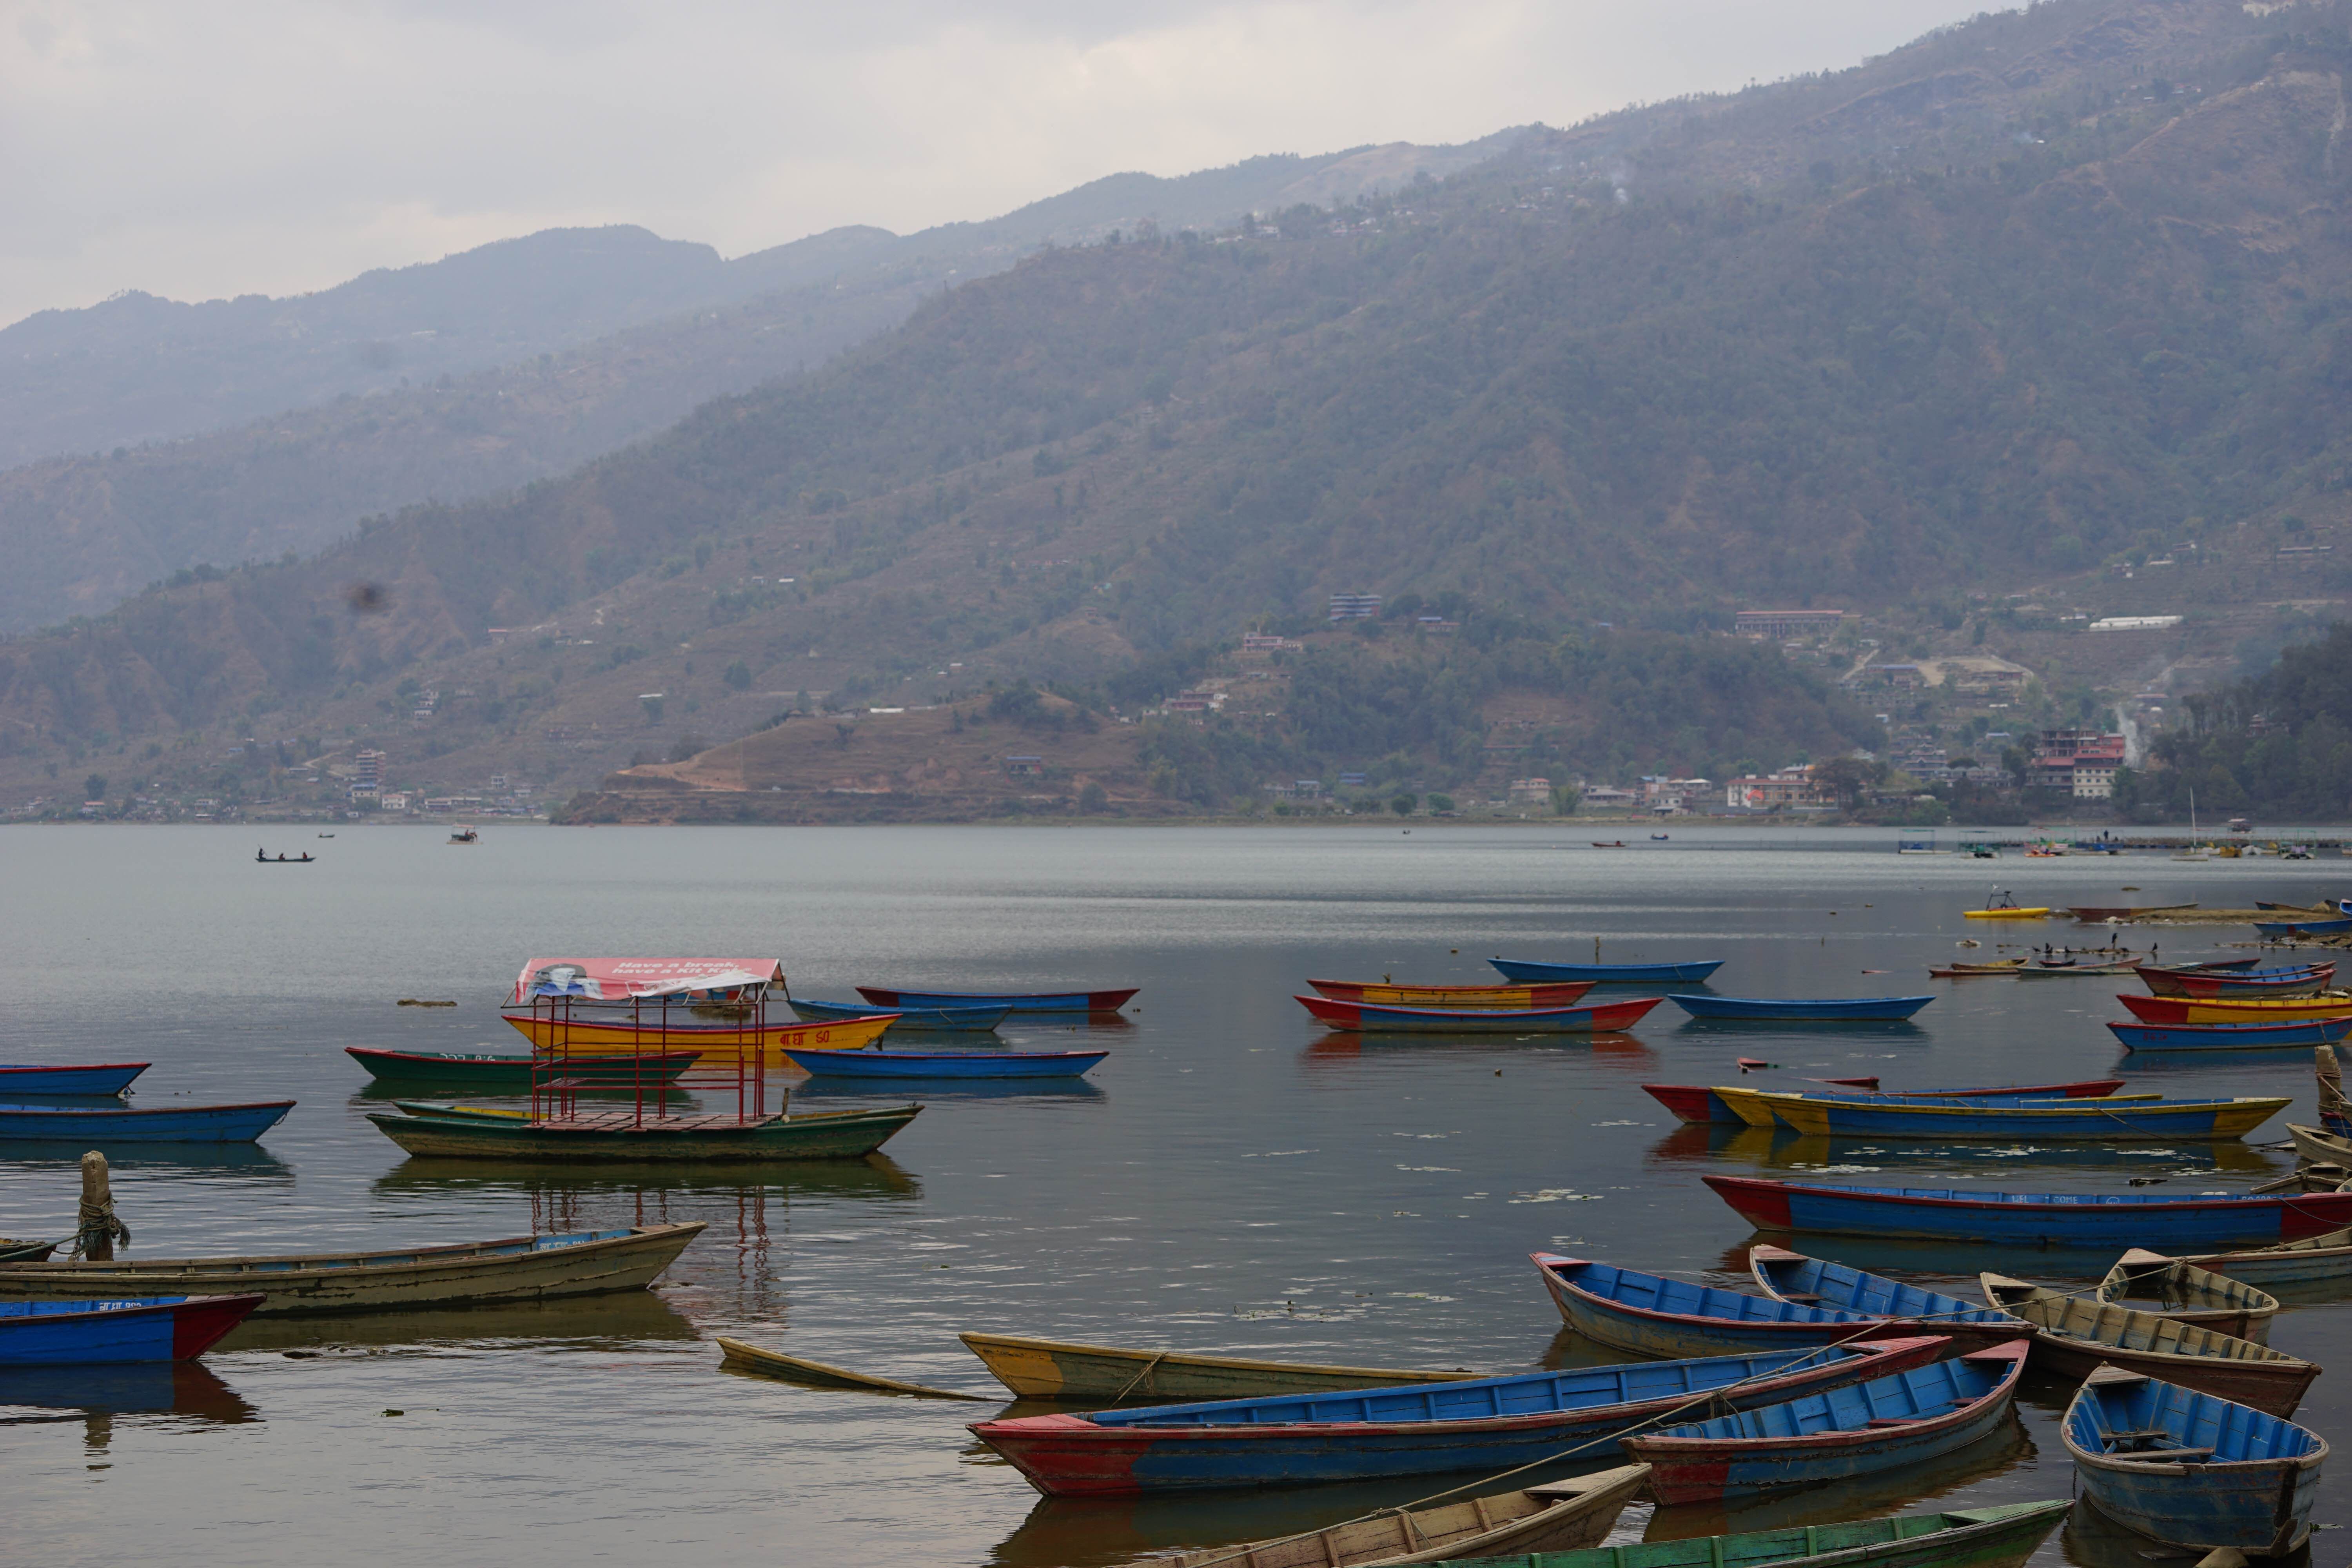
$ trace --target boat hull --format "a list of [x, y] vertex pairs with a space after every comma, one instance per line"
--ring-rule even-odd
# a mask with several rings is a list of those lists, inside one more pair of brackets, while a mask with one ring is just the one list
[[1758, 1096], [1777, 1121], [1801, 1135], [1941, 1141], [2026, 1140], [2120, 1142], [2221, 1141], [2240, 1139], [2292, 1103], [2291, 1097], [2179, 1103], [2094, 1100], [1993, 1105], [1897, 1103], [1767, 1092]]
[[1530, 983], [1584, 982], [1595, 984], [1683, 984], [1705, 983], [1722, 965], [1723, 960], [1639, 964], [1559, 963], [1493, 958], [1487, 962], [1509, 981]]
[[2275, 1022], [2176, 1024], [2170, 1025], [2112, 1022], [2106, 1026], [2126, 1051], [2271, 1049], [2337, 1043], [2352, 1034], [2352, 1015]]
[[2352, 1279], [2352, 1229], [2262, 1249], [2217, 1253], [2182, 1258], [2184, 1261], [2244, 1283], [2260, 1287], [2335, 1283]]
[[1762, 1293], [1770, 1299], [1832, 1308], [1880, 1323], [1885, 1333], [1933, 1333], [1948, 1335], [1961, 1344], [1985, 1348], [2031, 1335], [2031, 1327], [2011, 1314], [1846, 1266], [1759, 1244], [1749, 1248], [1749, 1270]]
[[[463, 1088], [480, 1093], [530, 1093], [533, 1086], [533, 1058], [527, 1055], [400, 1052], [363, 1047], [345, 1047], [346, 1053], [365, 1068], [375, 1081], [395, 1086], [424, 1085]], [[583, 1087], [628, 1088], [672, 1083], [699, 1058], [698, 1053], [682, 1051], [584, 1060], [571, 1058], [547, 1068], [547, 1076]]]
[[2273, 1022], [2352, 1016], [2352, 994], [2284, 1000], [2158, 997], [2121, 993], [2116, 997], [2138, 1022], [2161, 1025]]
[[412, 1156], [549, 1162], [646, 1163], [743, 1163], [860, 1158], [872, 1152], [914, 1119], [922, 1107], [909, 1106], [891, 1110], [800, 1115], [738, 1125], [709, 1126], [720, 1118], [647, 1120], [642, 1126], [535, 1122], [518, 1119], [369, 1114], [368, 1119]]
[[1849, 1188], [1708, 1174], [1700, 1178], [1738, 1212], [1760, 1229], [2122, 1251], [2130, 1246], [2155, 1245], [2177, 1253], [2189, 1247], [2264, 1246], [2352, 1226], [2352, 1194], [2171, 1197], [2084, 1197], [2074, 1194], [1959, 1194], [1948, 1189]]
[[285, 1117], [296, 1102], [289, 1100], [234, 1105], [152, 1109], [54, 1109], [0, 1105], [0, 1142], [68, 1142], [100, 1148], [134, 1143], [251, 1143]]
[[541, 1014], [505, 1013], [506, 1020], [540, 1052], [555, 1052], [567, 1062], [583, 1057], [606, 1055], [644, 1056], [687, 1050], [698, 1053], [705, 1068], [730, 1067], [751, 1060], [756, 1048], [760, 1066], [781, 1067], [782, 1050], [858, 1049], [878, 1040], [893, 1021], [887, 1013], [835, 1023], [770, 1024], [758, 1027], [660, 1026], [657, 1018], [640, 1026], [625, 1022], [588, 1021], [576, 1016], [568, 1019]]
[[[2267, 1344], [2271, 1323], [2280, 1309], [2280, 1301], [2251, 1284], [2148, 1249], [2127, 1250], [2100, 1283], [2095, 1298], [2100, 1302], [2129, 1307], [2137, 1300], [2137, 1309], [2258, 1344]], [[2152, 1294], [2163, 1302], [2162, 1307], [2148, 1307], [2144, 1300]]]
[[1335, 1030], [1369, 1033], [1515, 1034], [1611, 1032], [1632, 1028], [1657, 1005], [1659, 998], [1640, 998], [1585, 1006], [1518, 1011], [1489, 1009], [1433, 1009], [1380, 1006], [1302, 995], [1295, 997], [1318, 1021]]
[[677, 1258], [706, 1226], [696, 1222], [611, 1232], [513, 1237], [480, 1243], [384, 1252], [0, 1266], [0, 1301], [58, 1301], [93, 1296], [255, 1294], [254, 1316], [268, 1317], [358, 1312], [555, 1299], [644, 1289]]
[[881, 1006], [927, 1008], [1002, 1005], [1015, 1014], [1042, 1013], [1078, 1013], [1103, 1014], [1118, 1012], [1138, 994], [1139, 987], [1059, 993], [1016, 994], [1002, 993], [940, 993], [890, 989], [861, 985], [856, 989], [868, 1002]]
[[1336, 1001], [1409, 1007], [1542, 1009], [1574, 1005], [1597, 984], [1591, 981], [1496, 986], [1412, 986], [1381, 983], [1349, 983], [1309, 979], [1307, 983], [1315, 993]]
[[814, 1077], [845, 1079], [1050, 1079], [1080, 1077], [1105, 1059], [1109, 1052], [854, 1052], [824, 1051], [803, 1054], [788, 1051], [783, 1054], [786, 1063]]
[[2221, 1397], [2280, 1417], [2291, 1416], [2321, 1369], [2317, 1364], [2229, 1335], [2112, 1304], [2088, 1302], [2052, 1290], [1990, 1274], [1983, 1277], [1985, 1297], [2033, 1325], [2033, 1364], [2070, 1377], [2085, 1378], [2105, 1365]]
[[260, 1299], [251, 1294], [183, 1298], [159, 1295], [153, 1299], [120, 1300], [71, 1298], [55, 1302], [17, 1303], [0, 1310], [0, 1368], [188, 1361], [201, 1355], [250, 1313]]
[[1792, 999], [1741, 998], [1673, 993], [1666, 997], [1696, 1019], [1748, 1022], [1888, 1022], [1906, 1020], [1937, 998], [1931, 995], [1846, 999]]
[[[2150, 1378], [2109, 1370], [2091, 1377], [2077, 1394], [2060, 1426], [2083, 1495], [2104, 1515], [2141, 1535], [2195, 1552], [2229, 1548], [2254, 1555], [2279, 1556], [2293, 1552], [2308, 1538], [2328, 1445], [2314, 1432], [2229, 1406], [2233, 1403]], [[2130, 1450], [2115, 1438], [2118, 1432], [2163, 1433], [2151, 1445], [2207, 1450], [2172, 1462], [2121, 1457]]]
[[1276, 1362], [1187, 1352], [1150, 1352], [967, 1331], [959, 1337], [1008, 1390], [1018, 1397], [1087, 1403], [1128, 1400], [1164, 1403], [1333, 1393], [1417, 1384], [1458, 1382], [1476, 1375], [1464, 1369], [1407, 1370]]
[[150, 1065], [142, 1062], [68, 1066], [25, 1065], [0, 1065], [0, 1104], [10, 1103], [14, 1096], [99, 1096], [121, 1094]]
[[[1265, 1400], [1152, 1406], [1141, 1410], [1024, 1417], [973, 1424], [970, 1429], [1019, 1468], [1039, 1490], [1053, 1496], [1129, 1496], [1158, 1491], [1286, 1486], [1472, 1470], [1489, 1472], [1559, 1458], [1562, 1447], [1601, 1440], [1691, 1405], [1706, 1389], [1741, 1388], [1722, 1396], [1737, 1409], [1888, 1373], [1931, 1359], [1941, 1341], [1914, 1339], [1781, 1357], [1727, 1357], [1302, 1397], [1267, 1411]], [[1632, 1392], [1640, 1396], [1560, 1409], [1554, 1387]], [[1546, 1407], [1504, 1414], [1516, 1401]], [[1275, 1418], [1295, 1408], [1298, 1419]]]
[[2010, 1419], [2030, 1346], [2027, 1339], [2017, 1339], [1950, 1361], [1738, 1415], [1620, 1439], [1626, 1454], [1653, 1467], [1650, 1490], [1656, 1501], [1667, 1505], [1707, 1501], [1859, 1480], [1952, 1453], [1988, 1436]]
[[[891, 1009], [897, 1015], [888, 1028], [894, 1033], [962, 1032], [992, 1032], [1012, 1014], [1011, 1006], [1002, 1005], [965, 1006], [908, 1007]], [[787, 1003], [797, 1017], [807, 1023], [844, 1022], [874, 1016], [882, 1010], [870, 1004], [854, 1005], [792, 998]]]
[[1892, 1324], [1875, 1317], [1623, 1272], [1559, 1255], [1530, 1254], [1563, 1321], [1583, 1337], [1614, 1348], [1664, 1360], [1763, 1353], [1838, 1343], [1860, 1334], [1876, 1337], [1934, 1335], [1950, 1339], [1938, 1354], [1956, 1354], [2019, 1337], [2022, 1328], [2012, 1320], [1995, 1330], [1973, 1323], [1921, 1325]]

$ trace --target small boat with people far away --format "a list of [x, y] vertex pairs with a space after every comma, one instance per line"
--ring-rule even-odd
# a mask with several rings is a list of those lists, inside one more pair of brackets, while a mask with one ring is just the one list
[[1312, 991], [1332, 1000], [1386, 1005], [1447, 1008], [1488, 1008], [1532, 1010], [1574, 1005], [1595, 986], [1593, 981], [1495, 986], [1445, 985], [1401, 985], [1389, 983], [1353, 983], [1309, 979], [1307, 983]]
[[[1008, 1004], [994, 1003], [983, 1005], [901, 1008], [892, 1011], [888, 1032], [900, 1034], [924, 1032], [990, 1032], [997, 1028], [1013, 1011]], [[787, 1005], [798, 1018], [806, 1023], [844, 1022], [875, 1017], [882, 1010], [870, 1004], [852, 1004], [787, 997]]]
[[1494, 1008], [1427, 1008], [1374, 1005], [1299, 994], [1294, 998], [1318, 1021], [1333, 1029], [1366, 1033], [1485, 1033], [1515, 1035], [1609, 1032], [1630, 1028], [1658, 1005], [1658, 997], [1639, 998], [1580, 1006], [1515, 1010]]
[[79, 1108], [0, 1105], [0, 1142], [63, 1142], [105, 1146], [136, 1143], [250, 1143], [283, 1119], [297, 1102], [288, 1100], [207, 1106], [141, 1108], [121, 1107]]
[[1748, 1091], [1780, 1124], [1801, 1135], [1875, 1139], [2113, 1142], [2237, 1141], [2293, 1103], [2292, 1097], [2243, 1097], [2227, 1100], [2167, 1100], [2129, 1097], [2060, 1100], [1851, 1096], [1825, 1091], [1798, 1092]]
[[1113, 1014], [1124, 1007], [1141, 988], [1136, 987], [1053, 993], [994, 993], [913, 991], [860, 985], [855, 988], [868, 1003], [884, 1007], [933, 1008], [1001, 1005], [1016, 1014]]
[[2034, 1325], [2034, 1364], [2074, 1377], [2085, 1377], [2103, 1364], [2116, 1365], [2236, 1401], [2276, 1415], [2291, 1416], [2321, 1370], [2315, 1363], [2262, 1344], [2149, 1312], [2093, 1300], [1990, 1272], [1980, 1277], [1986, 1301]]
[[2015, 1194], [1962, 1189], [1843, 1186], [1705, 1173], [1700, 1179], [1759, 1229], [2122, 1251], [2128, 1247], [2156, 1244], [2175, 1251], [2196, 1246], [2266, 1246], [2352, 1227], [2352, 1194]]
[[152, 1064], [140, 1062], [68, 1066], [33, 1064], [0, 1065], [0, 1103], [9, 1103], [14, 1096], [38, 1096], [81, 1097], [120, 1095]]
[[2278, 1300], [2249, 1283], [2223, 1276], [2195, 1264], [2141, 1247], [2128, 1249], [2103, 1279], [2094, 1297], [2099, 1303], [2122, 1305], [2152, 1297], [2163, 1303], [2162, 1308], [2146, 1308], [2170, 1319], [2260, 1343], [2267, 1343], [2271, 1321], [2281, 1308]]
[[[1832, 1307], [1756, 1296], [1554, 1254], [1530, 1254], [1563, 1321], [1584, 1338], [1622, 1350], [1664, 1358], [1754, 1353], [1801, 1346], [1825, 1345], [1878, 1333], [1882, 1326], [1875, 1317]], [[1942, 1325], [1885, 1329], [1886, 1333], [1943, 1334]], [[1983, 1342], [1972, 1335], [1947, 1349], [1968, 1349]], [[2002, 1338], [2014, 1338], [2021, 1331], [2011, 1319]]]
[[[534, 1082], [533, 1058], [530, 1055], [398, 1051], [354, 1047], [344, 1048], [378, 1083], [459, 1087], [481, 1093], [530, 1093]], [[671, 1084], [698, 1058], [698, 1052], [673, 1051], [549, 1062], [538, 1071], [541, 1080], [560, 1078], [584, 1087], [626, 1088]]]
[[2304, 1019], [2352, 1016], [2352, 994], [2339, 992], [2291, 999], [2223, 998], [2183, 998], [2119, 994], [2116, 998], [2139, 1022], [2160, 1025], [2290, 1021]]
[[945, 1052], [907, 1052], [877, 1050], [851, 1052], [822, 1051], [799, 1055], [784, 1052], [784, 1059], [791, 1067], [814, 1077], [840, 1079], [1051, 1079], [1081, 1077], [1108, 1057], [1108, 1051], [1018, 1052], [992, 1051]]
[[2232, 1551], [2260, 1556], [2283, 1556], [2301, 1547], [2308, 1537], [2328, 1444], [2310, 1429], [2213, 1394], [2179, 1386], [2126, 1368], [2109, 1366], [2092, 1372], [2077, 1393], [2060, 1426], [2082, 1493], [2100, 1513], [2140, 1534], [2192, 1552]]
[[1649, 1493], [1664, 1506], [1718, 1500], [1864, 1479], [1948, 1455], [1980, 1439], [2011, 1419], [2031, 1340], [2022, 1337], [1877, 1380], [1802, 1396], [1785, 1403], [1619, 1439], [1624, 1453], [1653, 1467]]
[[2246, 1023], [2160, 1024], [2109, 1022], [2106, 1026], [2126, 1051], [2221, 1050], [2260, 1050], [2337, 1043], [2352, 1034], [2352, 1011], [2338, 1016]]
[[101, 1363], [109, 1364], [191, 1361], [202, 1355], [248, 1315], [262, 1299], [258, 1295], [160, 1296], [143, 1300], [71, 1300], [0, 1304], [0, 1369]]
[[1780, 999], [1728, 997], [1670, 992], [1667, 998], [1694, 1018], [1705, 1021], [1772, 1022], [1781, 1023], [1894, 1022], [1906, 1020], [1937, 998], [1933, 995], [1841, 999]]
[[1512, 1492], [1490, 1494], [1430, 1507], [1382, 1512], [1308, 1533], [1254, 1542], [1154, 1555], [1125, 1564], [1121, 1568], [1400, 1568], [1406, 1564], [1478, 1562], [1506, 1555], [1550, 1554], [1592, 1546], [1606, 1538], [1626, 1504], [1638, 1497], [1651, 1472], [1645, 1465], [1627, 1465]]
[[1486, 961], [1509, 981], [1527, 983], [1587, 982], [1600, 984], [1664, 984], [1705, 983], [1723, 963], [1723, 960], [1630, 964], [1568, 963], [1504, 959], [1497, 957]]
[[[1766, 1125], [1738, 1114], [1714, 1089], [1702, 1086], [1645, 1084], [1642, 1087], [1685, 1122]], [[2005, 1099], [2079, 1098], [2111, 1095], [2125, 1085], [2125, 1079], [2105, 1079], [2044, 1085], [1909, 1091], [1913, 1096], [1946, 1099], [2000, 1098]], [[1876, 1078], [1863, 1079], [1822, 1079], [1819, 1082], [1875, 1091]]]
[[1957, 962], [1942, 966], [1930, 966], [1928, 973], [1932, 978], [2015, 977], [2026, 963], [2023, 957], [1977, 963]]
[[1934, 1360], [1948, 1342], [1937, 1338], [1906, 1338], [1802, 1351], [1605, 1366], [1347, 1393], [1221, 1401], [1008, 1418], [973, 1424], [969, 1429], [1049, 1496], [1129, 1496], [1184, 1489], [1278, 1487], [1473, 1470], [1489, 1473], [1554, 1459], [1569, 1446], [1606, 1438], [1711, 1403], [1746, 1408], [1884, 1375]]
[[1478, 1376], [1468, 1369], [1404, 1370], [1261, 1360], [1200, 1352], [1134, 1350], [965, 1331], [958, 1337], [1016, 1397], [1087, 1403], [1133, 1400], [1161, 1403], [1339, 1392], [1423, 1383], [1457, 1383]]
[[0, 1301], [74, 1300], [95, 1293], [125, 1297], [173, 1293], [212, 1295], [252, 1293], [255, 1316], [289, 1316], [550, 1300], [646, 1289], [706, 1227], [702, 1221], [611, 1230], [516, 1237], [490, 1241], [362, 1252], [0, 1264]]
[[1832, 1308], [1882, 1325], [1888, 1333], [1937, 1333], [1949, 1335], [1958, 1345], [1979, 1347], [2001, 1343], [2031, 1330], [2012, 1314], [1915, 1285], [1760, 1243], [1749, 1248], [1749, 1272], [1766, 1296], [1797, 1304]]

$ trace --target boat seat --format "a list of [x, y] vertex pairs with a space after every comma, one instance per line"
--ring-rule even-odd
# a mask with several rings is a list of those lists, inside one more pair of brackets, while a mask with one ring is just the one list
[[2116, 1445], [2153, 1442], [2170, 1439], [2174, 1435], [2167, 1428], [2147, 1428], [2144, 1429], [2119, 1429], [2105, 1433], [2106, 1439]]
[[1815, 1293], [1801, 1291], [1783, 1291], [1780, 1293], [1783, 1300], [1798, 1304], [1809, 1306], [1820, 1306], [1823, 1298]]
[[2172, 1463], [2193, 1463], [2210, 1458], [2216, 1450], [2210, 1447], [2141, 1449], [2125, 1453], [2113, 1453], [2107, 1456], [2110, 1459]]

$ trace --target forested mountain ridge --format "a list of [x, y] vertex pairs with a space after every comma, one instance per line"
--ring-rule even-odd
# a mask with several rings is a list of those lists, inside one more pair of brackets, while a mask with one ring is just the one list
[[[2230, 539], [2293, 506], [2317, 521], [2344, 512], [2352, 257], [2341, 223], [2343, 15], [2328, 5], [2262, 17], [2209, 0], [2062, 1], [1943, 33], [1863, 71], [1649, 112], [1650, 153], [1628, 160], [1619, 123], [1538, 132], [1444, 184], [1218, 236], [1164, 234], [1047, 255], [925, 301], [904, 326], [809, 377], [711, 404], [670, 433], [509, 500], [410, 510], [320, 558], [153, 594], [92, 625], [0, 649], [0, 770], [55, 767], [228, 726], [294, 736], [374, 735], [421, 779], [456, 781], [496, 768], [553, 781], [745, 731], [804, 692], [921, 698], [990, 677], [1110, 682], [1241, 629], [1311, 625], [1329, 591], [1415, 592], [1465, 624], [1507, 617], [1547, 635], [1588, 622], [1699, 631], [1760, 600], [1880, 605], [2045, 581], [2156, 539]], [[1820, 160], [1824, 119], [1891, 139], [1884, 160]], [[425, 689], [469, 694], [415, 720], [401, 704]]]

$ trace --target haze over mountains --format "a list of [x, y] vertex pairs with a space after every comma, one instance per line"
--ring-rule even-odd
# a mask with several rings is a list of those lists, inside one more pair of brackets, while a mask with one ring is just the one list
[[[12, 548], [47, 562], [82, 540], [244, 531], [236, 557], [314, 549], [373, 504], [335, 484], [432, 496], [315, 556], [147, 594], [93, 623], [0, 647], [0, 776], [65, 766], [194, 767], [226, 731], [389, 749], [407, 778], [448, 787], [495, 770], [568, 787], [629, 758], [741, 735], [808, 691], [883, 702], [1024, 677], [1150, 694], [1197, 669], [1187, 649], [1261, 625], [1304, 630], [1333, 590], [1412, 594], [1485, 631], [1474, 652], [1368, 652], [1324, 687], [1332, 704], [1433, 715], [1532, 693], [1597, 740], [1645, 701], [1619, 665], [1564, 647], [1601, 620], [1673, 639], [1760, 599], [1844, 603], [1958, 628], [1971, 602], [2189, 543], [2217, 563], [2178, 590], [2219, 604], [2341, 599], [2347, 573], [2314, 555], [2279, 580], [2273, 546], [2343, 521], [2352, 484], [2352, 247], [2344, 229], [2346, 11], [2337, 4], [2251, 7], [2220, 0], [2063, 0], [1948, 29], [1860, 68], [1510, 136], [1466, 152], [1443, 181], [1349, 174], [1344, 162], [1281, 176], [1334, 183], [1240, 232], [1171, 214], [1139, 237], [1130, 195], [1087, 209], [1122, 237], [1012, 261], [1041, 231], [889, 242], [902, 258], [630, 333], [446, 389], [367, 397], [176, 447], [0, 475]], [[1778, 668], [1755, 671], [1742, 756], [1766, 763], [1854, 731], [1822, 694]], [[462, 502], [433, 476], [467, 471], [487, 491], [586, 456], [611, 453], [519, 494]], [[1294, 713], [1265, 738], [1267, 765], [1339, 751]], [[1464, 731], [1432, 723], [1360, 742], [1444, 759]], [[1196, 214], [1262, 208], [1234, 170]], [[96, 605], [105, 544], [60, 571]], [[806, 375], [770, 378], [904, 316], [904, 321]], [[666, 434], [612, 449], [720, 392]]]

